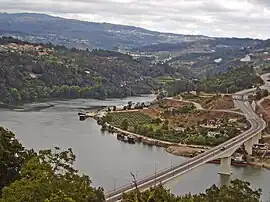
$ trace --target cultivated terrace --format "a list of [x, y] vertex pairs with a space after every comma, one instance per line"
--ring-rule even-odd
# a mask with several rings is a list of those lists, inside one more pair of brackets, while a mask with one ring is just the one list
[[[196, 109], [194, 103], [185, 100], [183, 101], [179, 100], [165, 99], [161, 100], [157, 103], [141, 109], [132, 108], [127, 106], [122, 109], [119, 109], [115, 111], [110, 111], [104, 119], [107, 122], [113, 126], [120, 128], [124, 130], [139, 134], [146, 137], [177, 143], [197, 145], [215, 146], [239, 134], [248, 128], [248, 125], [245, 119], [241, 114], [231, 113], [224, 111], [215, 111], [211, 108], [220, 108], [219, 104], [215, 105], [217, 100], [222, 100], [221, 96], [214, 95], [212, 99], [208, 97], [204, 99], [208, 99], [213, 100], [213, 105], [209, 105], [211, 109]], [[232, 98], [225, 97], [224, 103], [229, 104], [225, 107], [231, 106]], [[212, 102], [207, 102], [206, 106]], [[139, 104], [134, 105], [138, 106]]]

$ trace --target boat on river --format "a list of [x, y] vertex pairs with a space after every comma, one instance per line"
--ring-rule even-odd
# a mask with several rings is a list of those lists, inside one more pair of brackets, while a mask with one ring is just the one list
[[81, 116], [86, 116], [86, 112], [84, 110], [80, 110], [82, 111], [78, 112], [78, 115]]
[[136, 140], [134, 136], [130, 135], [126, 136], [125, 134], [118, 133], [117, 135], [117, 139], [121, 141], [130, 143], [131, 144], [135, 144], [136, 141], [134, 140]]
[[83, 110], [81, 110], [78, 114], [80, 122], [81, 121], [87, 120], [86, 119], [90, 116], [87, 114], [88, 113]]
[[127, 136], [128, 140], [128, 143], [133, 144], [135, 144], [135, 137], [131, 135], [129, 135]]
[[117, 139], [119, 140], [123, 140], [124, 139], [124, 135], [120, 133], [117, 134]]
[[78, 114], [80, 120], [83, 121], [86, 119], [90, 117], [94, 118], [96, 115], [96, 113], [94, 112], [86, 112], [83, 110], [81, 110]]
[[[245, 167], [249, 164], [241, 158], [236, 157], [232, 157], [231, 161], [231, 165], [238, 167]], [[220, 159], [216, 159], [214, 160], [207, 162], [209, 163], [220, 164]]]

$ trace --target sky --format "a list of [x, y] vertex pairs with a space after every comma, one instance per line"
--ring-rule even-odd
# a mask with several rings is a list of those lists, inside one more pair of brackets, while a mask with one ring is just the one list
[[211, 36], [230, 37], [248, 37], [264, 39], [270, 38], [270, 0], [0, 0], [0, 12], [7, 12], [11, 13], [20, 12], [27, 12], [44, 13], [56, 16], [75, 19], [97, 22], [104, 22], [127, 25], [132, 25], [156, 31], [184, 34], [199, 34]]

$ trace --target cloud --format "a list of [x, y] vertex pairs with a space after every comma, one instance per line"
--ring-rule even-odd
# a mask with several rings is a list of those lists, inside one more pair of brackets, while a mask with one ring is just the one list
[[269, 23], [270, 19], [270, 0], [146, 0], [55, 0], [0, 0], [0, 12], [34, 12], [45, 13], [63, 17], [99, 22], [106, 22], [120, 24], [133, 25], [153, 30], [165, 32], [171, 32], [183, 34], [201, 34], [213, 36], [230, 36], [241, 37], [266, 38], [270, 38], [269, 33], [270, 27]]

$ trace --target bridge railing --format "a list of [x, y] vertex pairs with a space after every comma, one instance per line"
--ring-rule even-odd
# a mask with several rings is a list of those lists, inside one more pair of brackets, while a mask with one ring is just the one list
[[[137, 184], [139, 185], [144, 183], [157, 177], [165, 174], [172, 171], [177, 169], [180, 168], [180, 167], [190, 163], [197, 159], [201, 158], [202, 156], [212, 152], [214, 151], [209, 150], [201, 154], [196, 156], [192, 158], [185, 160], [185, 161], [175, 165], [168, 168], [165, 168], [158, 171], [157, 173], [148, 175], [147, 176], [142, 178], [143, 179], [138, 179]], [[113, 195], [121, 190], [125, 189], [129, 189], [134, 187], [133, 180], [131, 183], [120, 186], [113, 190], [108, 191], [105, 195], [107, 197], [111, 197], [109, 196]], [[218, 148], [222, 146], [223, 145], [219, 145], [215, 148]]]

